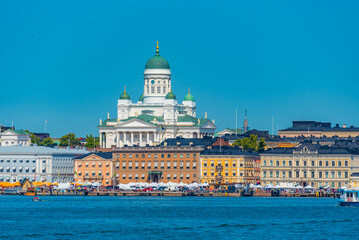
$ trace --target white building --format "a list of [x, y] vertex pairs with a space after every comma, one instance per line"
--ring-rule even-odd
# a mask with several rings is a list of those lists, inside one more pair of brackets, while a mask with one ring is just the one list
[[146, 62], [144, 74], [144, 86], [143, 93], [137, 102], [132, 102], [130, 96], [125, 89], [118, 101], [117, 110], [117, 118], [113, 119], [108, 119], [102, 122], [100, 119], [99, 131], [100, 135], [100, 144], [102, 148], [109, 148], [113, 146], [121, 147], [125, 145], [131, 146], [136, 145], [140, 146], [151, 145], [156, 145], [168, 138], [182, 137], [185, 138], [201, 138], [205, 136], [213, 136], [216, 128], [213, 122], [208, 119], [206, 114], [205, 118], [201, 119], [196, 117], [196, 103], [189, 90], [182, 103], [178, 102], [175, 95], [172, 91], [171, 84], [172, 81], [170, 67], [168, 61], [159, 54], [157, 44], [157, 50], [155, 55]]
[[74, 162], [73, 158], [89, 153], [89, 151], [82, 149], [62, 149], [38, 146], [10, 146], [8, 147], [0, 147], [0, 181], [15, 182], [20, 181], [25, 178], [27, 178], [31, 181], [64, 182], [69, 182], [73, 181], [74, 175]]
[[24, 146], [29, 146], [31, 145], [31, 141], [30, 134], [27, 132], [23, 130], [14, 130], [10, 129], [0, 134], [0, 146], [19, 146], [17, 145]]

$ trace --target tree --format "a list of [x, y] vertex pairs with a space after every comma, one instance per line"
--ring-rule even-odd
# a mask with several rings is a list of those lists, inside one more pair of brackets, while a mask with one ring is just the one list
[[49, 138], [45, 138], [40, 144], [40, 145], [45, 146], [53, 146], [54, 144], [53, 140], [51, 139], [53, 138], [47, 137]]
[[41, 145], [41, 138], [37, 137], [36, 137], [34, 133], [30, 133], [31, 143], [34, 144]]
[[[99, 141], [98, 137], [93, 137], [91, 133], [90, 135], [86, 135], [86, 140], [87, 144], [86, 142], [85, 147], [93, 148], [97, 146], [99, 145]], [[94, 145], [95, 142], [95, 146]]]
[[237, 139], [233, 144], [233, 146], [239, 146], [243, 148], [243, 150], [249, 151], [253, 151], [264, 150], [265, 144], [265, 140], [266, 139], [262, 138], [258, 141], [258, 136], [256, 135], [250, 135], [250, 137], [248, 137], [241, 139]]
[[70, 146], [76, 146], [80, 145], [80, 140], [77, 138], [76, 137], [74, 133], [69, 133], [69, 134], [62, 136], [60, 140], [60, 146], [68, 146], [70, 143]]

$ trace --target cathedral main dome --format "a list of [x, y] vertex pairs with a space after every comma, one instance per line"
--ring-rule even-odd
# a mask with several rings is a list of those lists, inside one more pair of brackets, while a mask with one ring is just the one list
[[145, 69], [170, 69], [170, 67], [168, 61], [166, 59], [159, 55], [159, 52], [156, 52], [156, 55], [149, 59], [146, 64], [145, 67]]
[[156, 52], [155, 56], [154, 56], [148, 60], [145, 66], [145, 69], [170, 69], [170, 68], [169, 64], [167, 60], [161, 56], [160, 56], [159, 52], [158, 41], [157, 42]]

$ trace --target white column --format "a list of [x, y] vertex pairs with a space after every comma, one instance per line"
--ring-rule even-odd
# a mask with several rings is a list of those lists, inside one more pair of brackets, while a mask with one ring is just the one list
[[140, 132], [140, 146], [142, 146], [142, 132]]
[[100, 148], [104, 148], [103, 147], [102, 144], [103, 146], [102, 141], [102, 132], [100, 132], [99, 140], [100, 142]]
[[127, 138], [126, 134], [127, 136], [126, 132], [122, 133], [124, 134], [124, 145], [128, 144], [127, 143]]
[[130, 145], [133, 146], [134, 142], [134, 135], [132, 131], [131, 134], [131, 141]]
[[120, 145], [120, 132], [117, 132], [117, 139], [116, 146], [119, 147]]
[[147, 132], [147, 144], [151, 143], [150, 142], [149, 137], [149, 132]]

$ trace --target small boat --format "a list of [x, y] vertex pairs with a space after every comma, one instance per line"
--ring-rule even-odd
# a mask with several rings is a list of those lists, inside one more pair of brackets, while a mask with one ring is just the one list
[[39, 198], [39, 197], [35, 197], [31, 200], [34, 201], [44, 201]]
[[338, 201], [341, 207], [342, 206], [358, 206], [359, 208], [359, 189], [346, 189], [344, 190], [340, 190], [340, 198]]

